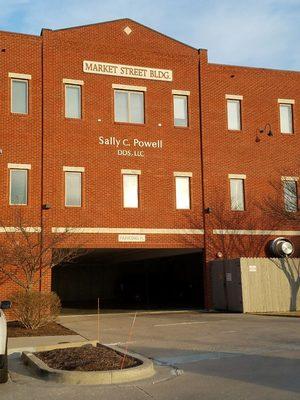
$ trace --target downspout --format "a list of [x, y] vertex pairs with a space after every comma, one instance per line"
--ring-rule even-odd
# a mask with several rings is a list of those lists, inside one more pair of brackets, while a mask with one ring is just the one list
[[[41, 47], [41, 184], [40, 191], [41, 195], [40, 208], [40, 225], [41, 229], [40, 236], [40, 255], [42, 256], [43, 248], [44, 232], [43, 209], [44, 187], [44, 181], [43, 183], [44, 175], [44, 45], [43, 30], [41, 33], [42, 42]], [[41, 256], [40, 259], [39, 283], [39, 291], [42, 292], [42, 273], [43, 261]]]
[[204, 159], [203, 138], [204, 134], [203, 129], [203, 118], [202, 95], [202, 71], [201, 64], [202, 60], [200, 55], [202, 51], [207, 51], [204, 49], [198, 49], [198, 66], [199, 102], [199, 118], [200, 140], [200, 155], [201, 177], [202, 203], [202, 209], [203, 231], [203, 272], [204, 294], [204, 300], [205, 308], [208, 309], [210, 308], [209, 296], [207, 295], [208, 289], [210, 290], [209, 284], [209, 280], [207, 264], [207, 238], [206, 219], [207, 215], [205, 211], [205, 195], [204, 172]]

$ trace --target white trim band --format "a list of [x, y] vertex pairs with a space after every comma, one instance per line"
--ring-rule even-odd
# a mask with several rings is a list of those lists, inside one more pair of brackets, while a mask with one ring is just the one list
[[7, 165], [8, 169], [24, 169], [31, 170], [31, 164], [20, 164], [8, 163]]
[[300, 231], [291, 231], [271, 230], [245, 230], [225, 229], [214, 229], [212, 234], [223, 235], [263, 235], [294, 236], [300, 236]]
[[229, 94], [225, 94], [225, 99], [232, 100], [243, 100], [243, 96], [241, 95], [235, 95]]
[[172, 94], [175, 95], [183, 95], [188, 96], [190, 95], [190, 91], [178, 90], [172, 90]]
[[[0, 233], [17, 233], [21, 232], [21, 228], [17, 227], [0, 227]], [[41, 231], [41, 227], [26, 227], [22, 228], [26, 233], [40, 233]]]
[[281, 104], [295, 104], [295, 100], [293, 99], [278, 99], [278, 103]]
[[9, 78], [22, 79], [27, 80], [31, 80], [32, 78], [33, 77], [29, 74], [25, 74], [9, 72], [8, 74]]
[[63, 171], [66, 172], [85, 172], [85, 167], [77, 167], [67, 166], [63, 166]]
[[84, 81], [82, 80], [77, 80], [65, 78], [63, 78], [63, 83], [65, 84], [78, 85], [82, 86], [84, 85]]
[[123, 174], [130, 175], [141, 175], [141, 170], [136, 170], [126, 169], [122, 169], [121, 172], [122, 176]]
[[141, 86], [128, 85], [120, 84], [112, 84], [112, 88], [115, 89], [125, 90], [134, 91], [141, 91], [145, 92], [147, 91], [147, 87]]
[[246, 175], [244, 174], [228, 174], [228, 178], [231, 179], [246, 179]]
[[174, 177], [192, 177], [193, 175], [193, 173], [191, 172], [180, 172], [176, 171], [173, 173]]
[[292, 177], [286, 176], [282, 176], [281, 179], [283, 181], [298, 181], [299, 179], [299, 177]]
[[201, 229], [163, 229], [141, 228], [115, 228], [93, 227], [52, 227], [52, 233], [68, 233], [91, 234], [168, 234], [199, 235], [203, 235], [205, 230]]

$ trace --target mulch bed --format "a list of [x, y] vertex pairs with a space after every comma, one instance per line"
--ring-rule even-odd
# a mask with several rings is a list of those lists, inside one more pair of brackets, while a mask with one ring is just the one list
[[59, 324], [54, 322], [47, 325], [43, 327], [33, 330], [24, 328], [19, 322], [13, 321], [15, 322], [8, 322], [7, 327], [8, 337], [12, 338], [17, 337], [22, 337], [45, 336], [54, 336], [73, 335], [77, 335], [77, 333]]
[[[51, 368], [56, 369], [74, 371], [103, 371], [119, 369], [121, 368], [122, 362], [124, 355], [119, 353], [116, 351], [98, 343], [96, 347], [90, 344], [79, 347], [74, 347], [34, 353], [40, 359]], [[123, 368], [130, 368], [143, 364], [139, 360], [127, 355], [124, 363]]]

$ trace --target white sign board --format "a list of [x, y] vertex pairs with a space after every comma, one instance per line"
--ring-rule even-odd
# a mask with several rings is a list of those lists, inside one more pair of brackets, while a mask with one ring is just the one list
[[249, 265], [249, 272], [256, 272], [257, 270], [257, 269], [256, 265]]
[[118, 241], [121, 242], [145, 242], [146, 240], [146, 239], [145, 235], [127, 234], [119, 234], [118, 237]]
[[226, 280], [227, 282], [231, 282], [232, 280], [232, 274], [228, 272], [226, 274]]
[[144, 79], [152, 80], [167, 81], [173, 81], [173, 71], [171, 70], [153, 68], [136, 66], [127, 65], [119, 64], [114, 64], [103, 62], [83, 60], [83, 72], [88, 73], [124, 77]]

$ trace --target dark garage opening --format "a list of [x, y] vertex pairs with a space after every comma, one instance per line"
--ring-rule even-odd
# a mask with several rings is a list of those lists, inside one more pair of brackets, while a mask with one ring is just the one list
[[96, 308], [99, 296], [101, 308], [114, 309], [142, 309], [203, 308], [203, 261], [202, 252], [198, 249], [93, 249], [72, 263], [55, 267], [52, 272], [52, 290], [58, 294], [61, 299], [63, 307], [80, 308]]

